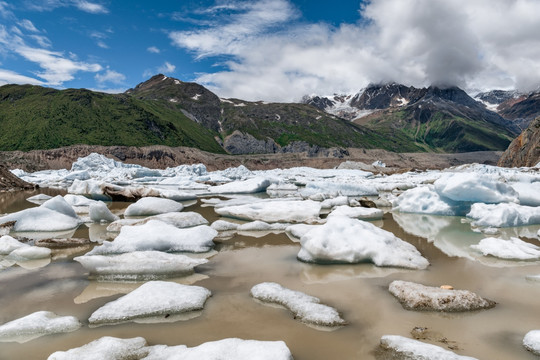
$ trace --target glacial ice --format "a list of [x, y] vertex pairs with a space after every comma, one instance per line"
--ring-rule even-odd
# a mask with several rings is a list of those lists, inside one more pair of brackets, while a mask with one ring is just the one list
[[125, 216], [148, 216], [172, 212], [178, 212], [183, 210], [184, 206], [180, 203], [173, 200], [151, 197], [143, 197], [135, 203], [128, 206], [124, 213]]
[[194, 227], [200, 225], [207, 225], [208, 221], [201, 215], [195, 212], [173, 212], [171, 213], [165, 213], [152, 216], [142, 219], [122, 219], [114, 221], [107, 227], [107, 231], [114, 232], [119, 232], [122, 227], [127, 225], [132, 226], [142, 225], [152, 220], [158, 220], [176, 227], [179, 228], [185, 228]]
[[256, 193], [266, 191], [267, 187], [272, 183], [269, 179], [261, 177], [256, 177], [241, 181], [235, 181], [224, 184], [211, 187], [208, 189], [210, 193], [215, 194], [235, 194]]
[[161, 315], [185, 313], [198, 310], [202, 310], [207, 299], [211, 296], [211, 292], [205, 288], [197, 286], [184, 285], [172, 282], [160, 281], [151, 281], [145, 283], [132, 292], [104, 305], [92, 313], [88, 321], [92, 325], [130, 321], [140, 318], [161, 316]]
[[383, 215], [384, 214], [382, 210], [375, 208], [353, 207], [346, 205], [342, 205], [336, 207], [332, 212], [328, 214], [328, 217], [339, 216], [344, 216], [357, 219], [366, 220], [371, 220], [382, 219]]
[[324, 209], [330, 209], [339, 206], [344, 205], [348, 205], [349, 201], [347, 196], [336, 196], [338, 197], [323, 200], [321, 203], [321, 208]]
[[393, 358], [397, 358], [403, 360], [477, 360], [471, 357], [458, 355], [450, 351], [438, 346], [396, 335], [384, 335], [381, 339], [380, 345], [382, 349], [395, 354]]
[[158, 220], [150, 220], [146, 224], [135, 226], [123, 226], [114, 241], [104, 241], [102, 245], [95, 247], [86, 255], [101, 255], [118, 254], [136, 251], [146, 251], [153, 250], [167, 252], [206, 252], [212, 249], [214, 245], [213, 238], [217, 235], [217, 231], [205, 225], [182, 229]]
[[57, 351], [49, 356], [47, 360], [113, 360], [136, 359], [142, 359], [150, 352], [146, 346], [146, 340], [141, 337], [126, 339], [122, 339], [113, 337], [105, 336], [80, 347], [71, 349], [66, 351]]
[[460, 312], [491, 308], [495, 306], [495, 302], [481, 297], [474, 293], [467, 290], [451, 290], [438, 287], [426, 286], [421, 284], [405, 281], [395, 280], [389, 286], [389, 292], [396, 297], [406, 310], [411, 310], [453, 312]]
[[33, 246], [20, 242], [14, 238], [8, 235], [3, 235], [5, 236], [0, 237], [0, 255], [5, 255], [8, 260], [16, 261], [20, 261], [40, 259], [49, 258], [51, 253], [51, 249]]
[[525, 206], [513, 203], [488, 204], [476, 203], [472, 205], [470, 212], [466, 216], [474, 220], [472, 224], [476, 226], [491, 227], [504, 227], [525, 226], [529, 225], [540, 224], [540, 207], [535, 207]]
[[94, 222], [113, 222], [120, 219], [119, 217], [110, 211], [105, 203], [100, 201], [97, 201], [89, 206], [89, 213], [90, 219]]
[[321, 207], [320, 203], [311, 200], [299, 201], [293, 200], [289, 201], [285, 200], [271, 200], [269, 201], [260, 201], [255, 203], [217, 208], [215, 210], [218, 215], [246, 220], [258, 220], [270, 223], [277, 222], [305, 222], [318, 219]]
[[44, 335], [59, 333], [71, 332], [80, 328], [81, 324], [76, 317], [68, 316], [60, 316], [48, 311], [39, 311], [4, 324], [0, 326], [0, 341], [4, 342], [9, 341], [25, 342]]
[[196, 259], [180, 254], [172, 254], [155, 251], [137, 251], [118, 255], [111, 255], [107, 256], [97, 255], [87, 255], [73, 258], [89, 271], [90, 275], [99, 279], [118, 280], [146, 280], [177, 276], [178, 275], [187, 275], [193, 273], [194, 267], [209, 262], [205, 259]]
[[40, 205], [44, 202], [52, 198], [53, 197], [45, 194], [37, 194], [26, 199], [27, 201]]
[[511, 185], [514, 189], [519, 195], [519, 202], [521, 205], [538, 207], [540, 204], [540, 180], [532, 183], [520, 182], [512, 183]]
[[485, 256], [490, 255], [498, 258], [510, 260], [540, 260], [540, 247], [530, 243], [525, 242], [519, 239], [514, 237], [508, 240], [490, 237], [482, 239], [479, 244], [470, 246], [472, 248], [481, 252]]
[[6, 215], [7, 216], [0, 217], [0, 224], [12, 221], [16, 221], [12, 231], [17, 232], [49, 232], [71, 230], [77, 228], [81, 223], [80, 218], [69, 216], [41, 205], [40, 207], [30, 208]]
[[540, 356], [540, 330], [532, 330], [527, 333], [523, 339], [523, 346], [534, 354]]
[[295, 317], [306, 323], [327, 327], [344, 325], [347, 323], [340, 316], [336, 309], [320, 303], [320, 299], [301, 292], [288, 289], [283, 287], [279, 284], [271, 282], [265, 282], [254, 286], [251, 290], [251, 295], [256, 299], [266, 303], [271, 303], [281, 305], [292, 311]]
[[297, 256], [301, 261], [321, 263], [357, 263], [370, 261], [379, 266], [387, 266], [417, 269], [424, 269], [430, 264], [417, 250], [414, 246], [398, 238], [391, 233], [380, 228], [368, 222], [340, 216], [333, 216], [324, 224], [304, 234], [301, 239], [301, 249]]
[[345, 196], [360, 196], [377, 195], [378, 192], [374, 185], [367, 183], [344, 183], [325, 181], [318, 181], [314, 182], [309, 182], [300, 192], [305, 198], [317, 194], [323, 194], [328, 197]]

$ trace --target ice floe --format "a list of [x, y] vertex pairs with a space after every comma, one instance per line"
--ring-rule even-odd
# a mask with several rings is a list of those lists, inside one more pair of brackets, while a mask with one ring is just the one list
[[251, 221], [258, 220], [270, 223], [277, 222], [304, 222], [318, 220], [321, 207], [320, 202], [309, 200], [300, 201], [294, 200], [268, 200], [254, 203], [232, 206], [227, 206], [214, 209], [218, 215]]
[[105, 336], [80, 347], [71, 349], [67, 351], [57, 351], [49, 356], [47, 360], [95, 360], [100, 359], [105, 360], [138, 359], [142, 359], [150, 352], [146, 346], [146, 340], [141, 337], [126, 339], [122, 339], [113, 337]]
[[377, 195], [378, 191], [374, 185], [367, 183], [345, 183], [325, 181], [319, 181], [315, 182], [309, 182], [300, 192], [302, 196], [307, 197], [319, 194], [323, 194], [326, 198], [340, 196], [358, 196]]
[[417, 269], [424, 269], [430, 264], [418, 251], [414, 246], [398, 238], [391, 233], [379, 228], [368, 222], [340, 216], [334, 216], [329, 218], [326, 224], [319, 226], [304, 234], [301, 238], [302, 247], [297, 257], [303, 261], [321, 263], [357, 263], [370, 261], [379, 266], [387, 266]]
[[184, 206], [180, 203], [173, 200], [160, 198], [150, 197], [143, 197], [133, 204], [129, 205], [126, 209], [124, 213], [125, 216], [148, 216], [172, 212], [178, 212], [183, 210]]
[[532, 183], [519, 182], [510, 184], [519, 195], [519, 204], [527, 206], [540, 206], [540, 180]]
[[251, 290], [251, 294], [254, 298], [263, 302], [277, 304], [285, 307], [291, 311], [297, 319], [309, 324], [329, 327], [345, 325], [347, 323], [341, 317], [336, 309], [320, 303], [320, 299], [301, 292], [288, 289], [283, 287], [279, 284], [271, 282], [265, 282], [254, 286]]
[[40, 205], [44, 202], [52, 198], [53, 197], [45, 194], [37, 194], [26, 199], [27, 201]]
[[473, 219], [473, 225], [477, 226], [492, 227], [504, 227], [525, 226], [529, 225], [540, 224], [540, 207], [535, 207], [525, 206], [513, 203], [487, 204], [477, 203], [472, 205], [471, 210], [466, 216]]
[[453, 312], [461, 312], [492, 308], [497, 304], [493, 301], [485, 299], [474, 293], [467, 290], [460, 290], [446, 289], [439, 287], [426, 286], [421, 284], [411, 282], [396, 280], [389, 285], [389, 292], [398, 299], [405, 309], [410, 310]]
[[392, 358], [407, 360], [477, 360], [471, 357], [458, 355], [450, 351], [438, 346], [396, 335], [383, 335], [380, 342], [380, 347], [385, 351], [392, 353]]
[[523, 346], [534, 354], [540, 356], [540, 330], [534, 330], [530, 331], [524, 336], [523, 341]]
[[81, 324], [78, 319], [72, 316], [59, 316], [54, 313], [47, 311], [39, 311], [4, 324], [0, 326], [0, 341], [6, 342], [8, 341], [25, 342], [44, 335], [59, 333], [71, 332], [80, 328]]
[[[178, 284], [173, 282], [157, 281], [150, 281], [140, 286], [140, 287], [126, 295], [106, 304], [95, 311], [88, 320], [91, 325], [132, 321], [141, 318], [162, 316], [162, 321], [166, 321], [166, 315], [171, 315], [192, 312], [198, 310], [202, 310], [207, 299], [211, 296], [211, 292], [207, 289], [202, 287]], [[156, 319], [157, 323], [161, 320]]]
[[0, 255], [4, 255], [8, 260], [19, 261], [41, 259], [50, 257], [51, 249], [33, 246], [20, 242], [14, 238], [8, 235], [3, 235], [5, 236], [0, 237]]
[[540, 260], [540, 247], [523, 241], [518, 238], [512, 238], [508, 240], [490, 237], [481, 240], [479, 244], [470, 246], [472, 248], [479, 251], [484, 255], [490, 255], [498, 258], [510, 260]]
[[433, 184], [427, 186], [417, 187], [406, 191], [393, 201], [393, 210], [398, 212], [427, 214], [453, 216], [458, 215], [464, 215], [470, 207], [470, 203], [464, 204], [444, 197], [435, 191]]
[[74, 260], [80, 263], [89, 271], [91, 276], [99, 279], [116, 280], [146, 280], [193, 274], [194, 267], [209, 262], [205, 259], [196, 259], [180, 254], [172, 254], [155, 251], [137, 251], [118, 255], [103, 256], [101, 255], [90, 255], [75, 257]]
[[96, 201], [98, 202], [92, 203], [89, 207], [89, 213], [90, 219], [94, 222], [113, 222], [120, 219], [118, 216], [112, 213], [104, 202]]
[[136, 251], [146, 251], [153, 250], [167, 252], [206, 252], [212, 249], [214, 245], [213, 238], [217, 235], [217, 231], [208, 226], [204, 225], [182, 229], [158, 220], [151, 220], [144, 224], [136, 226], [122, 226], [120, 233], [112, 242], [108, 241], [104, 241], [102, 245], [96, 247], [86, 255], [99, 255], [118, 254]]
[[353, 207], [346, 205], [342, 205], [336, 207], [327, 217], [340, 216], [344, 216], [357, 219], [366, 220], [371, 220], [382, 219], [384, 213], [382, 210], [375, 208]]
[[107, 231], [114, 232], [119, 232], [122, 227], [127, 225], [132, 226], [142, 225], [152, 220], [158, 220], [176, 227], [179, 228], [185, 228], [194, 227], [200, 225], [205, 225], [209, 223], [203, 216], [195, 212], [173, 212], [171, 213], [165, 213], [152, 216], [142, 219], [122, 219], [114, 221], [107, 227]]
[[261, 177], [257, 177], [249, 179], [242, 181], [236, 181], [221, 185], [211, 187], [208, 189], [210, 193], [217, 194], [231, 194], [254, 193], [266, 191], [266, 190], [271, 183], [269, 179]]

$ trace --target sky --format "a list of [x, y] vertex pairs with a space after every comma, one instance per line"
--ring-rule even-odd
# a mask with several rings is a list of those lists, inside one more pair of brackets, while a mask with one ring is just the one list
[[409, 86], [456, 85], [471, 93], [494, 89], [536, 90], [540, 82], [540, 0], [342, 0], [338, 1], [308, 0], [137, 0], [123, 1], [101, 0], [0, 0], [0, 85], [11, 83], [40, 85], [57, 88], [85, 88], [106, 92], [122, 92], [159, 73], [188, 82], [198, 82], [222, 97], [286, 102], [299, 101], [303, 95], [317, 94], [354, 93], [372, 83], [398, 82]]

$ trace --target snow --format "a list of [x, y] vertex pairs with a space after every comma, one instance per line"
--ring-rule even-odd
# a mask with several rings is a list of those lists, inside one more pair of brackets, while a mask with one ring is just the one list
[[256, 203], [216, 208], [215, 210], [218, 215], [246, 220], [259, 220], [270, 223], [275, 222], [305, 222], [318, 219], [321, 206], [319, 202], [308, 200], [302, 201], [290, 200], [292, 201], [282, 200], [272, 200], [270, 201], [260, 201]]
[[119, 217], [111, 212], [108, 208], [106, 204], [102, 202], [94, 202], [89, 207], [89, 213], [90, 219], [94, 222], [113, 222], [120, 219]]
[[430, 263], [417, 251], [414, 246], [398, 238], [391, 233], [377, 227], [370, 223], [363, 221], [340, 216], [333, 216], [324, 224], [304, 234], [301, 239], [301, 249], [297, 256], [301, 261], [321, 263], [357, 263], [370, 261], [379, 266], [387, 266], [417, 269], [425, 269]]
[[128, 206], [124, 213], [125, 216], [148, 216], [172, 212], [178, 212], [183, 210], [184, 206], [176, 201], [167, 199], [151, 197], [143, 197], [135, 203]]
[[470, 246], [472, 248], [481, 252], [485, 256], [490, 255], [498, 258], [512, 260], [540, 260], [540, 247], [523, 241], [514, 237], [509, 240], [491, 237], [480, 240], [479, 244]]
[[203, 95], [201, 94], [196, 94], [192, 97], [190, 98], [194, 100], [198, 101], [197, 100]]
[[182, 229], [176, 227], [158, 220], [150, 220], [146, 224], [135, 226], [123, 226], [114, 241], [104, 241], [102, 245], [96, 247], [86, 255], [97, 255], [118, 254], [135, 251], [148, 251], [152, 250], [168, 252], [206, 252], [212, 249], [214, 245], [213, 238], [217, 235], [217, 231], [205, 225]]
[[404, 360], [477, 360], [471, 357], [458, 355], [450, 351], [438, 346], [396, 335], [384, 335], [381, 339], [380, 345], [382, 349], [392, 352], [397, 356], [394, 357]]
[[269, 179], [260, 177], [256, 177], [247, 180], [241, 181], [236, 181], [221, 185], [210, 187], [208, 190], [213, 194], [236, 194], [264, 192], [271, 183]]
[[235, 338], [230, 338], [217, 341], [207, 342], [195, 347], [189, 348], [183, 345], [173, 346], [158, 345], [146, 348], [151, 352], [144, 360], [198, 360], [202, 359], [207, 360], [293, 360], [291, 352], [283, 341], [268, 341], [246, 340]]
[[306, 323], [322, 326], [336, 326], [345, 325], [346, 323], [340, 316], [337, 310], [326, 305], [320, 304], [320, 299], [298, 291], [294, 291], [283, 287], [279, 284], [270, 282], [266, 282], [254, 286], [251, 290], [251, 294], [254, 298], [263, 302], [281, 305], [293, 312], [295, 317]]
[[481, 203], [477, 203], [472, 205], [470, 212], [466, 216], [474, 220], [472, 224], [476, 226], [493, 227], [502, 227], [525, 226], [529, 225], [540, 224], [540, 207], [523, 206], [515, 203], [485, 204]]
[[89, 271], [91, 276], [97, 277], [98, 279], [133, 280], [146, 280], [192, 274], [194, 270], [194, 267], [209, 262], [205, 259], [196, 259], [180, 254], [171, 254], [155, 251], [138, 251], [119, 255], [106, 256], [96, 255], [87, 255], [73, 258]]
[[0, 326], [0, 341], [10, 341], [25, 342], [38, 337], [51, 334], [71, 332], [77, 330], [81, 325], [77, 318], [70, 316], [60, 316], [48, 311], [39, 311], [4, 324]]
[[375, 208], [353, 207], [346, 205], [342, 205], [335, 208], [327, 217], [340, 216], [344, 216], [357, 219], [368, 220], [382, 219], [383, 215], [384, 214], [382, 210]]
[[107, 227], [107, 231], [112, 232], [119, 232], [122, 227], [127, 225], [134, 226], [142, 225], [152, 220], [158, 220], [178, 228], [185, 228], [208, 224], [208, 222], [201, 214], [194, 212], [174, 212], [170, 213], [165, 213], [152, 216], [142, 219], [122, 219], [114, 221]]
[[485, 299], [474, 293], [467, 290], [451, 290], [428, 286], [411, 282], [396, 280], [389, 285], [389, 292], [398, 299], [405, 309], [410, 310], [453, 312], [459, 312], [486, 309], [494, 307], [496, 303], [490, 300]]
[[109, 360], [132, 359], [140, 359], [146, 356], [148, 352], [145, 339], [141, 337], [126, 339], [122, 339], [113, 337], [105, 336], [80, 347], [71, 349], [67, 351], [57, 351], [49, 356], [47, 360]]
[[540, 356], [540, 330], [532, 330], [527, 333], [523, 339], [523, 346], [534, 354]]
[[129, 321], [143, 317], [151, 317], [169, 314], [176, 314], [189, 312], [197, 310], [202, 310], [207, 299], [211, 296], [211, 292], [205, 288], [197, 286], [184, 285], [172, 282], [158, 281], [151, 281], [145, 283], [135, 290], [126, 295], [106, 304], [95, 311], [88, 320], [91, 325]]

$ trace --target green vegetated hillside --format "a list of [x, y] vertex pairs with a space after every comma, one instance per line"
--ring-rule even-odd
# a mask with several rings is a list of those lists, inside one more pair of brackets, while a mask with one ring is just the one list
[[214, 139], [215, 134], [189, 119], [184, 115], [149, 101], [139, 100], [130, 96], [121, 94], [116, 95], [100, 93], [82, 89], [69, 89], [61, 91], [37, 86], [23, 85], [8, 85], [0, 87], [0, 150], [20, 150], [45, 149], [77, 144], [141, 146], [159, 144], [174, 146], [194, 146], [208, 151], [219, 152], [224, 151]]

